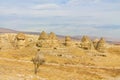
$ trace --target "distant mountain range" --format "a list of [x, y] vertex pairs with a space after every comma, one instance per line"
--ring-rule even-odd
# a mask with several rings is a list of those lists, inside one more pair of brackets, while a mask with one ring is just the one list
[[37, 34], [38, 36], [39, 32], [30, 32], [18, 31], [10, 29], [4, 28], [0, 28], [0, 33], [17, 33], [21, 32], [29, 34]]
[[17, 31], [10, 29], [4, 28], [0, 28], [0, 33], [16, 33]]
[[[30, 32], [18, 31], [10, 29], [4, 28], [0, 28], [0, 33], [17, 33], [22, 32], [28, 34], [32, 34], [39, 35], [41, 33], [39, 32]], [[120, 41], [118, 40], [116, 40], [112, 38], [106, 38], [108, 37], [105, 38], [109, 43], [120, 44]], [[83, 37], [80, 35], [76, 36], [72, 36], [71, 38], [75, 40], [79, 40]], [[64, 38], [66, 36], [60, 35], [56, 35], [60, 38]], [[97, 38], [98, 38], [100, 37], [95, 37], [91, 36], [89, 37], [93, 40]]]

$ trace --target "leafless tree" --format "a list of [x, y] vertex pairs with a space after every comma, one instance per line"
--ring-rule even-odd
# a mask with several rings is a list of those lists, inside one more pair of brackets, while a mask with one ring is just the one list
[[41, 50], [39, 49], [37, 54], [36, 54], [34, 58], [32, 58], [32, 61], [34, 65], [35, 71], [34, 69], [35, 74], [37, 74], [39, 66], [43, 64], [45, 61], [43, 54], [39, 51]]

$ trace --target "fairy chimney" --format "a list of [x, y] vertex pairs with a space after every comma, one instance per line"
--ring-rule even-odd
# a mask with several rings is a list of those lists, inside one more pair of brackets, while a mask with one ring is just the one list
[[97, 45], [99, 41], [99, 39], [95, 39], [93, 42], [93, 44], [95, 48], [96, 49], [97, 49]]
[[38, 39], [36, 46], [42, 48], [55, 48], [59, 46], [59, 42], [55, 34], [56, 33], [51, 32], [50, 34], [45, 33], [47, 32], [42, 31]]
[[86, 50], [90, 50], [94, 49], [93, 43], [92, 42], [89, 38], [88, 36], [83, 36], [81, 40], [81, 47]]
[[48, 34], [44, 31], [42, 31], [39, 36], [38, 40], [36, 44], [37, 47], [44, 48], [48, 48], [48, 43], [49, 45], [48, 38]]
[[56, 40], [57, 38], [55, 34], [56, 33], [50, 32], [49, 37], [49, 39]]
[[55, 48], [59, 47], [59, 41], [55, 33], [51, 32], [50, 32], [49, 36], [49, 40], [50, 44], [49, 46], [53, 48]]
[[104, 39], [105, 38], [101, 38], [98, 42], [97, 46], [97, 50], [100, 52], [105, 52], [106, 49], [105, 44], [106, 43]]
[[0, 36], [0, 51], [2, 48], [1, 42], [2, 44], [1, 38], [1, 34]]
[[65, 46], [72, 46], [72, 41], [70, 36], [66, 36], [65, 39]]
[[40, 34], [38, 41], [39, 40], [44, 40], [48, 39], [48, 36], [46, 32], [44, 31], [43, 30]]
[[24, 48], [26, 45], [26, 37], [24, 33], [18, 33], [16, 36], [16, 44], [17, 48], [22, 49], [20, 48]]

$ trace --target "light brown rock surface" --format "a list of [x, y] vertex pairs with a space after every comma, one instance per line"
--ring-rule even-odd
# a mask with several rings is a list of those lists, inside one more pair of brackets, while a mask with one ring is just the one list
[[50, 38], [48, 39], [57, 40], [57, 38], [55, 34], [56, 33], [50, 32], [49, 37]]
[[105, 46], [106, 42], [105, 42], [104, 38], [101, 38], [98, 42], [97, 46], [97, 50], [100, 52], [105, 52], [106, 48]]
[[48, 36], [46, 32], [44, 31], [42, 31], [39, 36], [38, 40], [47, 40], [48, 38]]
[[13, 49], [14, 45], [14, 40], [13, 42], [14, 38], [14, 34], [4, 33], [6, 34], [0, 34], [0, 41], [1, 45], [0, 43], [1, 50]]
[[55, 48], [59, 47], [59, 42], [55, 34], [56, 33], [51, 32], [49, 35], [45, 32], [43, 31], [41, 32], [36, 45], [38, 46], [36, 47], [45, 48]]
[[18, 33], [15, 38], [15, 43], [17, 48], [20, 49], [25, 48], [27, 41], [26, 35], [23, 33]]
[[65, 46], [69, 47], [74, 45], [72, 45], [72, 41], [70, 37], [71, 36], [66, 36], [65, 39]]
[[93, 42], [95, 49], [97, 49], [97, 45], [99, 41], [99, 39], [95, 39]]
[[81, 40], [81, 48], [88, 50], [90, 50], [94, 49], [93, 43], [92, 42], [88, 36], [83, 36]]

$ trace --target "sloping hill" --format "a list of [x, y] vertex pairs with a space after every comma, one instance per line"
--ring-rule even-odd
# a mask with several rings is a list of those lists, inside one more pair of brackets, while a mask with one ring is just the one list
[[0, 33], [15, 33], [19, 31], [11, 30], [13, 29], [1, 28], [0, 26]]

